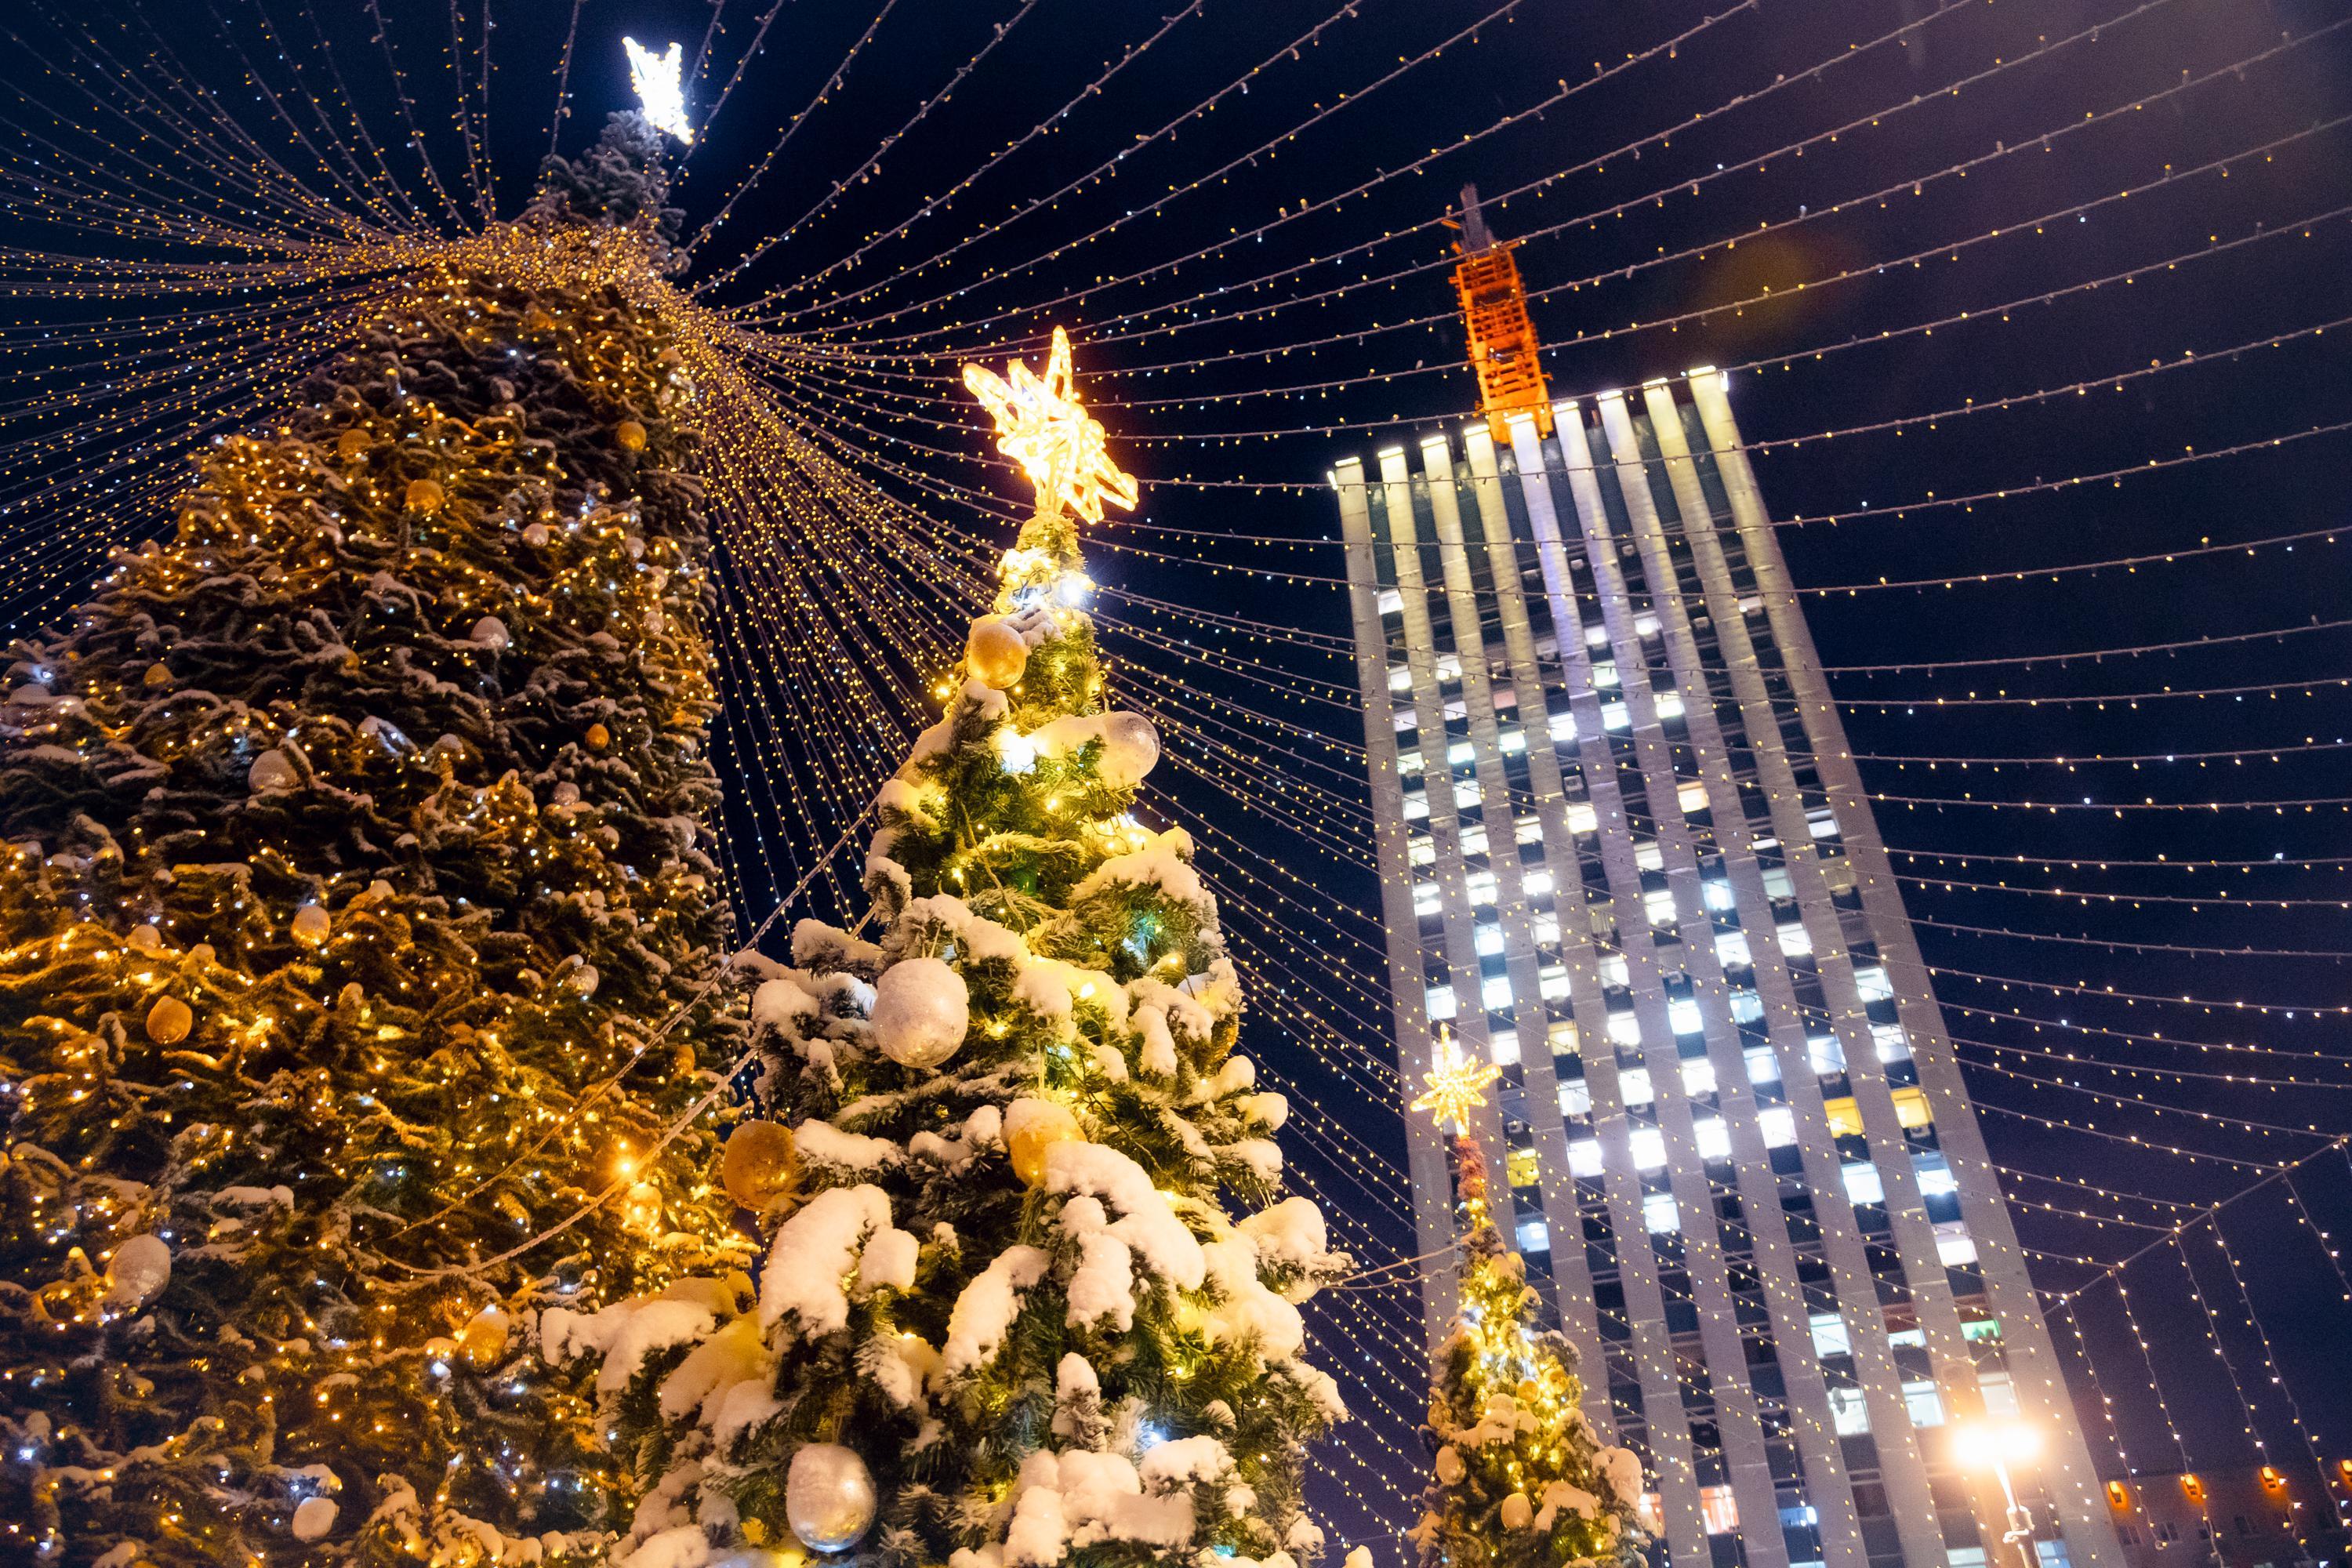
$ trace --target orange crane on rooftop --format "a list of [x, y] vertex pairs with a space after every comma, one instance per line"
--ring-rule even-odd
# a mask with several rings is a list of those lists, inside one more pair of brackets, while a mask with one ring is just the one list
[[1452, 274], [1468, 336], [1468, 357], [1479, 381], [1480, 408], [1498, 443], [1507, 440], [1506, 423], [1513, 414], [1529, 414], [1544, 436], [1552, 433], [1552, 413], [1539, 358], [1539, 345], [1528, 314], [1526, 293], [1512, 252], [1513, 242], [1497, 242], [1483, 220], [1475, 184], [1462, 188], [1460, 221], [1446, 220], [1462, 233], [1456, 247], [1463, 258]]

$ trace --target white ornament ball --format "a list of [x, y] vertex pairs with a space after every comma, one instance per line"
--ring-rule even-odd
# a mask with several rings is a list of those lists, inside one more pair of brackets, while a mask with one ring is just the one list
[[1434, 1472], [1439, 1483], [1449, 1486], [1457, 1484], [1465, 1473], [1465, 1467], [1457, 1449], [1451, 1444], [1440, 1447], [1434, 1458]]
[[996, 690], [1008, 689], [1022, 679], [1029, 656], [1028, 645], [1020, 633], [1001, 617], [985, 617], [973, 622], [967, 643], [967, 664], [971, 675]]
[[1514, 1491], [1504, 1500], [1499, 1510], [1500, 1521], [1506, 1529], [1515, 1531], [1528, 1529], [1532, 1522], [1534, 1510], [1530, 1500], [1524, 1493]]
[[173, 1263], [169, 1247], [160, 1237], [146, 1233], [128, 1238], [117, 1249], [108, 1266], [106, 1304], [120, 1310], [136, 1310], [153, 1300], [168, 1285]]
[[582, 963], [571, 971], [567, 977], [567, 984], [577, 994], [584, 998], [593, 996], [601, 984], [601, 973], [593, 965]]
[[1097, 770], [1106, 782], [1116, 787], [1130, 787], [1140, 783], [1158, 763], [1160, 749], [1157, 732], [1150, 721], [1139, 714], [1118, 710], [1103, 715], [1104, 744]]
[[143, 923], [131, 930], [127, 939], [130, 946], [137, 951], [152, 953], [162, 952], [163, 945], [162, 935], [158, 928], [151, 923]]
[[266, 793], [293, 789], [299, 782], [299, 773], [285, 752], [276, 748], [263, 750], [248, 769], [248, 788], [255, 793]]
[[522, 532], [523, 542], [533, 548], [543, 548], [551, 541], [551, 531], [545, 524], [535, 522], [527, 526]]
[[961, 1044], [969, 1025], [969, 992], [965, 981], [952, 967], [934, 956], [905, 959], [885, 970], [877, 983], [870, 1016], [872, 1036], [878, 1048], [892, 1060], [910, 1068], [933, 1068], [954, 1055]]
[[786, 1518], [796, 1537], [811, 1551], [835, 1552], [855, 1544], [868, 1530], [876, 1514], [877, 1496], [872, 1476], [864, 1459], [853, 1450], [838, 1444], [808, 1444], [794, 1453], [787, 1475]]
[[313, 1497], [305, 1500], [296, 1507], [291, 1521], [291, 1531], [296, 1539], [306, 1542], [323, 1539], [331, 1530], [339, 1511], [338, 1504], [330, 1499]]
[[297, 910], [290, 922], [290, 933], [299, 943], [314, 948], [324, 944], [331, 933], [331, 920], [324, 907], [307, 903]]
[[484, 616], [475, 624], [469, 634], [469, 641], [494, 651], [502, 651], [509, 646], [510, 637], [506, 625], [496, 616]]

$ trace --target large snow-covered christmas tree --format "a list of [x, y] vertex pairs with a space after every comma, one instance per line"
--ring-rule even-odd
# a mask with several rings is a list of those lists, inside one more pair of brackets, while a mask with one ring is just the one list
[[1574, 1351], [1562, 1334], [1535, 1325], [1539, 1299], [1525, 1280], [1523, 1260], [1505, 1247], [1488, 1208], [1485, 1153], [1463, 1127], [1496, 1069], [1465, 1064], [1449, 1037], [1440, 1047], [1427, 1092], [1413, 1103], [1457, 1127], [1452, 1149], [1464, 1239], [1461, 1298], [1452, 1331], [1436, 1352], [1429, 1433], [1436, 1447], [1424, 1514], [1409, 1537], [1420, 1547], [1422, 1568], [1591, 1568], [1638, 1563], [1645, 1536], [1638, 1517], [1643, 1481], [1637, 1455], [1598, 1441], [1584, 1415]]
[[616, 1418], [652, 1486], [625, 1562], [672, 1565], [830, 1552], [843, 1563], [1010, 1568], [1231, 1560], [1288, 1566], [1323, 1544], [1301, 1506], [1307, 1441], [1344, 1413], [1331, 1379], [1305, 1363], [1299, 1303], [1338, 1267], [1312, 1204], [1276, 1198], [1283, 1105], [1234, 1051], [1243, 998], [1184, 834], [1144, 826], [1130, 808], [1160, 747], [1149, 722], [1108, 706], [1085, 598], [1076, 520], [1134, 497], [1070, 392], [1067, 343], [1057, 331], [1047, 375], [968, 374], [1039, 490], [1040, 506], [1003, 560], [994, 612], [974, 623], [944, 714], [880, 793], [867, 868], [873, 940], [805, 921], [753, 998], [762, 1063], [744, 1168], [770, 1173], [759, 1287], [723, 1310], [682, 1291], [548, 1324], [551, 1353], [601, 1352]]
[[0, 1558], [72, 1564], [546, 1561], [598, 1548], [631, 1500], [599, 1441], [593, 1390], [535, 1358], [535, 1315], [658, 1289], [684, 1268], [723, 1278], [726, 1205], [709, 1191], [710, 1139], [660, 1136], [742, 1045], [741, 1006], [718, 980], [730, 919], [698, 826], [719, 793], [703, 745], [714, 695], [688, 309], [673, 289], [659, 135], [628, 115], [582, 161], [551, 163], [538, 200], [518, 223], [388, 254], [384, 305], [271, 427], [220, 442], [183, 500], [172, 537], [125, 554], [63, 630], [14, 649], [0, 735]]

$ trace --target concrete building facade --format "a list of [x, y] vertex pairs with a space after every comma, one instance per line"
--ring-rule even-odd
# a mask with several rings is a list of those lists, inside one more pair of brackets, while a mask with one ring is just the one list
[[[1663, 1556], [1675, 1568], [2019, 1568], [1997, 1486], [1952, 1462], [1955, 1424], [1987, 1418], [2032, 1422], [2045, 1438], [2039, 1462], [2015, 1479], [2036, 1520], [2038, 1568], [2125, 1568], [2120, 1545], [1881, 844], [1718, 374], [1555, 404], [1549, 437], [1528, 416], [1430, 434], [1332, 470], [1348, 559], [1401, 1069], [1417, 1087], [1441, 1024], [1506, 1072], [1476, 1132], [1508, 1204], [1514, 1239], [1584, 1359], [1586, 1415], [1651, 1467]], [[1436, 1131], [1412, 1127], [1412, 1179], [1423, 1251], [1453, 1239], [1452, 1180]], [[1423, 1297], [1433, 1338], [1451, 1313], [1454, 1279], [1438, 1271]]]

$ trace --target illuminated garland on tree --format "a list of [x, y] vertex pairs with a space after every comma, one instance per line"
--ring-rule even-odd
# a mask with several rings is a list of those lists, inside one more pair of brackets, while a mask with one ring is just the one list
[[[450, 244], [347, 353], [320, 369], [282, 426], [221, 442], [182, 503], [176, 537], [123, 556], [64, 632], [15, 647], [0, 748], [0, 1520], [46, 1561], [174, 1563], [431, 1561], [593, 1556], [629, 1502], [580, 1378], [549, 1374], [533, 1352], [535, 1319], [729, 1263], [723, 1207], [709, 1193], [707, 1137], [656, 1142], [740, 1046], [740, 1011], [712, 987], [730, 923], [698, 823], [719, 794], [703, 741], [716, 705], [705, 624], [713, 608], [691, 367], [677, 334], [658, 137], [632, 115], [577, 164], [554, 161], [526, 217]], [[609, 1191], [617, 1194], [530, 1260], [492, 1257]]]

